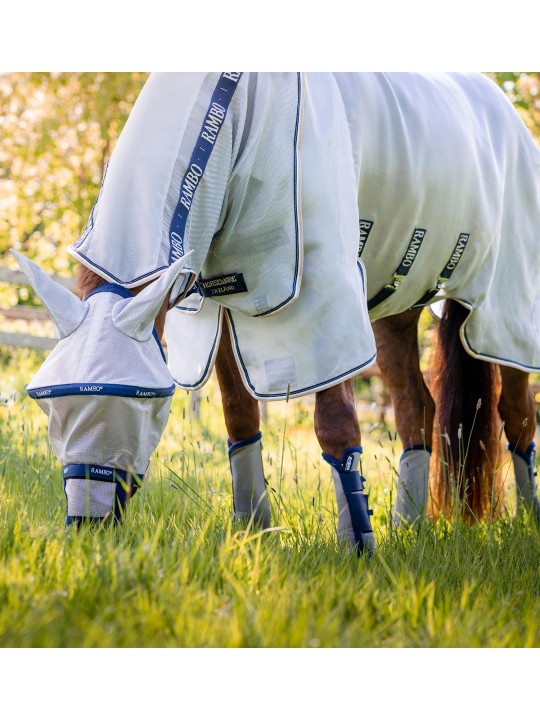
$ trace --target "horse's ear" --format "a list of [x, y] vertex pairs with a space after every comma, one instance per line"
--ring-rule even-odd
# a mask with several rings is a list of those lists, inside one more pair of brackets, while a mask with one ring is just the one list
[[116, 303], [112, 312], [112, 321], [116, 327], [130, 337], [141, 342], [149, 340], [152, 334], [155, 319], [176, 280], [182, 272], [193, 251], [191, 251], [171, 265], [159, 278], [144, 289], [135, 297], [122, 300]]
[[88, 311], [88, 303], [82, 301], [72, 292], [52, 279], [34, 262], [12, 249], [11, 252], [33, 288], [51, 317], [57, 329], [58, 338], [62, 339], [70, 335], [80, 326]]

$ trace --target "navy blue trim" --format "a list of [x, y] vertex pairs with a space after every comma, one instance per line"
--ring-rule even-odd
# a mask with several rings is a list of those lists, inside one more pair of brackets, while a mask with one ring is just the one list
[[263, 317], [267, 315], [272, 314], [289, 303], [296, 294], [296, 290], [298, 282], [298, 275], [300, 258], [299, 241], [298, 197], [297, 187], [298, 169], [298, 155], [297, 148], [302, 100], [302, 96], [301, 73], [297, 73], [297, 88], [298, 92], [297, 105], [297, 109], [293, 147], [294, 148], [293, 155], [294, 159], [293, 164], [293, 196], [294, 214], [295, 230], [296, 246], [295, 269], [292, 293], [282, 302], [278, 305], [264, 312], [253, 317]]
[[401, 457], [402, 457], [407, 453], [414, 450], [425, 450], [431, 454], [432, 452], [432, 446], [427, 444], [414, 444], [406, 447], [403, 451]]
[[[219, 309], [216, 334], [211, 348], [206, 366], [198, 381], [193, 384], [185, 384], [175, 381], [177, 385], [183, 389], [190, 390], [195, 389], [204, 384], [207, 374], [213, 365], [214, 363], [216, 347], [220, 338], [221, 332], [221, 325], [223, 308], [219, 305]], [[180, 310], [180, 308], [176, 307], [174, 309]]]
[[122, 385], [102, 383], [72, 383], [34, 388], [26, 391], [29, 397], [37, 400], [46, 398], [79, 395], [98, 395], [124, 397], [149, 398], [155, 398], [168, 397], [173, 395], [175, 390], [175, 385], [165, 388], [149, 388], [127, 385]]
[[167, 363], [167, 360], [162, 344], [155, 328], [153, 328], [152, 334], [157, 344], [160, 351], [160, 353], [164, 362]]
[[125, 483], [138, 482], [142, 482], [144, 478], [144, 473], [141, 474], [128, 472], [120, 469], [107, 466], [102, 466], [95, 464], [68, 464], [63, 467], [63, 480], [76, 478], [83, 479], [89, 479], [112, 483], [117, 483], [121, 481]]
[[140, 276], [130, 280], [123, 280], [117, 277], [101, 266], [89, 259], [88, 257], [78, 250], [72, 251], [86, 260], [89, 264], [98, 269], [114, 281], [118, 283], [129, 284], [135, 284], [153, 275], [156, 275], [162, 271], [168, 269], [168, 265], [161, 266]]
[[83, 299], [86, 300], [95, 295], [104, 292], [108, 292], [119, 295], [124, 298], [130, 298], [134, 297], [133, 293], [128, 289], [118, 284], [114, 283], [105, 283], [98, 286], [86, 295]]
[[[184, 255], [184, 243], [188, 217], [195, 195], [205, 171], [217, 139], [226, 119], [228, 109], [241, 77], [243, 73], [222, 73], [214, 90], [186, 170], [180, 184], [179, 198], [172, 218], [169, 230], [169, 242], [170, 246], [169, 259], [169, 265]], [[216, 128], [217, 119], [219, 123]]]
[[[357, 373], [364, 368], [372, 364], [377, 356], [375, 352], [367, 361], [342, 373], [341, 374], [323, 382], [289, 392], [289, 397], [310, 393], [318, 388], [327, 386], [332, 383], [336, 383], [341, 379]], [[282, 399], [287, 396], [287, 392], [271, 393], [257, 393], [251, 381], [242, 357], [234, 324], [231, 314], [227, 310], [229, 322], [237, 352], [237, 356], [243, 371], [245, 380], [251, 389], [253, 394], [257, 398], [275, 398]]]
[[235, 442], [231, 444], [229, 439], [227, 440], [228, 446], [228, 453], [230, 458], [237, 450], [243, 447], [253, 444], [258, 441], [262, 439], [262, 432], [259, 431], [257, 434], [248, 437]]
[[523, 459], [528, 465], [532, 464], [531, 463], [531, 459], [533, 458], [535, 449], [535, 443], [532, 441], [525, 452], [519, 449], [517, 446], [507, 442], [507, 448], [511, 453], [516, 455]]
[[[501, 357], [494, 355], [490, 355], [476, 351], [470, 342], [468, 336], [466, 324], [469, 319], [471, 314], [476, 309], [464, 301], [461, 304], [465, 303], [466, 308], [470, 310], [469, 315], [464, 322], [464, 339], [469, 349], [475, 356], [489, 360], [495, 363], [503, 364], [507, 363], [514, 367], [518, 366], [528, 373], [536, 373], [540, 372], [540, 366], [530, 366], [517, 362], [511, 358]], [[444, 297], [443, 299], [456, 299], [454, 298]]]
[[344, 451], [340, 460], [329, 454], [324, 452], [322, 454], [323, 459], [332, 466], [336, 468], [340, 473], [346, 471], [346, 461], [353, 453], [357, 452], [362, 455], [363, 451], [362, 446], [351, 446]]
[[359, 257], [357, 260], [357, 266], [359, 270], [361, 276], [363, 293], [363, 294], [366, 299], [366, 292], [365, 277], [363, 263]]
[[102, 193], [108, 170], [110, 160], [108, 160], [106, 165], [97, 198], [94, 203], [86, 225], [81, 238], [74, 243], [74, 247], [77, 248], [82, 244], [89, 234], [94, 228], [94, 213]]

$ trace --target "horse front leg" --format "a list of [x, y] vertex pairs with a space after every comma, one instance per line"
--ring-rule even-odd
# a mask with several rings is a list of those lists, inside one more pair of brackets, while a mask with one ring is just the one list
[[435, 404], [420, 370], [417, 326], [421, 309], [415, 309], [376, 321], [373, 325], [376, 341], [379, 365], [383, 379], [390, 393], [394, 409], [396, 426], [403, 448], [399, 465], [396, 500], [393, 513], [395, 524], [410, 524], [425, 515], [428, 496], [429, 467], [435, 410]]
[[315, 419], [315, 432], [323, 453], [323, 457], [330, 465], [335, 489], [338, 513], [337, 539], [355, 548], [360, 555], [365, 550], [371, 554], [375, 547], [375, 540], [371, 526], [368, 499], [364, 492], [365, 479], [361, 473], [361, 434], [355, 407], [354, 382], [352, 378], [338, 385], [319, 392], [316, 396]]
[[529, 387], [528, 374], [513, 368], [500, 366], [502, 383], [501, 394], [498, 408], [501, 418], [504, 422], [509, 451], [511, 452], [515, 475], [517, 499], [517, 508], [521, 506], [533, 510], [536, 521], [540, 524], [540, 503], [538, 499], [535, 478], [534, 460], [535, 454], [535, 444], [533, 440], [536, 427], [536, 408], [533, 396]]
[[253, 519], [254, 524], [267, 529], [271, 523], [271, 513], [263, 467], [259, 406], [258, 401], [249, 394], [243, 383], [233, 352], [228, 324], [224, 322], [222, 335], [216, 361], [216, 371], [221, 393], [225, 422], [228, 433], [229, 453], [232, 481], [234, 512], [234, 519], [242, 521]]

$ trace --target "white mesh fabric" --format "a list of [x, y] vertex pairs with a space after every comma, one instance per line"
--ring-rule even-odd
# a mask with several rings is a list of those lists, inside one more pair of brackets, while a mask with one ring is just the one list
[[[366, 305], [363, 274], [357, 266], [358, 232], [358, 215], [355, 173], [349, 135], [343, 131], [346, 121], [337, 86], [308, 75], [305, 85], [304, 115], [300, 156], [302, 183], [301, 201], [303, 222], [304, 252], [302, 284], [298, 298], [276, 314], [264, 317], [252, 317], [245, 313], [230, 311], [234, 345], [249, 392], [262, 399], [277, 399], [311, 393], [338, 382], [365, 369], [375, 361], [375, 343]], [[200, 372], [214, 360], [211, 352], [218, 325], [214, 300], [206, 299], [199, 313], [173, 311], [166, 327], [171, 373], [181, 387], [189, 388], [196, 381], [199, 387], [210, 374]], [[284, 286], [288, 266], [277, 263], [264, 263], [265, 242], [261, 239], [237, 248], [246, 258], [237, 269], [241, 270], [252, 261], [251, 256], [259, 261], [258, 292], [251, 292], [252, 303], [269, 303], [269, 288], [274, 284]], [[183, 352], [182, 337], [198, 350], [194, 355]], [[219, 235], [214, 242], [215, 253], [226, 258]], [[318, 109], [325, 106], [325, 122], [321, 124]], [[294, 149], [290, 145], [289, 150], [291, 163]], [[231, 302], [237, 302], [236, 296], [231, 296]]]
[[107, 292], [101, 292], [90, 297], [88, 301], [90, 308], [85, 319], [77, 330], [67, 338], [58, 343], [27, 387], [30, 390], [37, 388], [63, 384], [79, 383], [112, 384], [129, 385], [160, 389], [170, 387], [173, 383], [154, 336], [145, 342], [137, 342], [116, 328], [111, 321], [111, 312], [114, 305], [122, 299], [119, 295]]
[[[172, 395], [161, 397], [145, 397], [145, 391], [174, 391], [174, 384], [154, 336], [145, 342], [137, 342], [116, 328], [111, 322], [111, 310], [121, 297], [111, 292], [99, 292], [88, 299], [89, 311], [81, 326], [71, 335], [58, 343], [26, 389], [37, 393], [36, 400], [49, 417], [49, 435], [54, 452], [62, 464], [75, 463], [93, 463], [143, 474], [147, 468], [150, 456], [158, 443], [168, 418]], [[113, 392], [118, 386], [128, 386], [128, 392], [139, 393], [138, 397], [120, 397], [104, 393]], [[56, 397], [55, 393], [64, 386], [69, 386], [68, 395]], [[93, 394], [92, 388], [103, 389], [103, 394]]]
[[18, 263], [27, 276], [33, 288], [37, 293], [55, 324], [57, 338], [63, 338], [74, 332], [84, 319], [88, 310], [88, 304], [82, 301], [72, 292], [50, 278], [41, 268], [24, 256], [12, 250], [12, 254], [16, 257]]
[[169, 416], [171, 398], [132, 398], [101, 396], [85, 396], [77, 395], [36, 400], [38, 404], [49, 417], [49, 437], [55, 455], [63, 465], [74, 463], [92, 463], [109, 467], [114, 467], [142, 475], [146, 471], [150, 457], [159, 442]]
[[173, 351], [169, 353], [169, 369], [174, 380], [186, 390], [194, 390], [204, 385], [210, 376], [218, 349], [221, 335], [223, 311], [217, 303], [210, 301], [206, 301], [201, 304], [195, 300], [191, 305], [183, 300], [182, 307], [193, 307], [195, 317], [191, 317], [189, 313], [175, 308], [167, 313], [165, 327], [165, 333], [168, 347]]
[[[202, 269], [203, 278], [210, 278], [241, 272], [249, 292], [222, 296], [218, 300], [223, 306], [253, 316], [273, 311], [294, 300], [300, 289], [302, 274], [303, 242], [299, 203], [300, 168], [297, 153], [302, 133], [302, 94], [297, 73], [258, 73], [253, 98], [253, 112], [247, 140], [239, 161], [232, 170], [229, 180], [226, 209], [226, 221], [212, 244]], [[194, 216], [192, 231], [193, 238], [199, 237], [198, 219]]]
[[[169, 263], [169, 230], [179, 197], [182, 180], [189, 167], [191, 156], [208, 110], [212, 94], [220, 78], [221, 73], [153, 73], [139, 96], [111, 157], [98, 201], [82, 238], [67, 250], [79, 260], [103, 276], [128, 287], [137, 286], [157, 276]], [[213, 236], [219, 226], [229, 176], [241, 143], [247, 105], [248, 79], [248, 73], [239, 82], [214, 145], [205, 171], [194, 197], [184, 239], [184, 251], [196, 250], [190, 265], [198, 276], [204, 262]]]
[[393, 518], [396, 525], [412, 523], [425, 515], [427, 505], [428, 491], [429, 468], [431, 455], [426, 449], [413, 449], [403, 453], [400, 459], [394, 512]]
[[495, 83], [479, 73], [421, 74], [395, 73], [336, 73], [351, 133], [358, 178], [358, 204], [360, 217], [374, 222], [362, 256], [367, 269], [368, 299], [373, 298], [391, 279], [405, 253], [414, 228], [425, 228], [426, 235], [416, 260], [396, 292], [369, 313], [372, 320], [407, 310], [435, 285], [439, 274], [450, 259], [460, 233], [471, 234], [462, 258], [440, 296], [462, 300], [473, 309], [461, 334], [466, 348], [472, 355], [535, 372], [540, 368], [540, 199], [540, 152], [514, 108]]
[[67, 500], [67, 515], [79, 517], [104, 517], [109, 513], [113, 511], [116, 491], [116, 484], [108, 482], [98, 481], [90, 479], [71, 478], [66, 480], [65, 489]]

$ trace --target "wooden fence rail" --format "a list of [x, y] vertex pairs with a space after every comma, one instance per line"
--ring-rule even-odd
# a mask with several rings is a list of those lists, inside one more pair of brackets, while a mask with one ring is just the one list
[[[0, 331], [0, 346], [23, 347], [44, 350], [50, 350], [54, 348], [57, 342], [56, 338], [29, 333]], [[0, 308], [0, 317], [10, 321], [22, 320], [28, 322], [37, 322], [42, 323], [51, 321], [47, 312], [43, 308], [27, 306], [19, 306], [11, 308]], [[24, 273], [20, 271], [14, 271], [4, 267], [0, 267], [0, 282], [15, 285], [30, 285]], [[52, 275], [53, 279], [65, 287], [72, 290], [75, 283], [74, 278], [57, 275]]]
[[[0, 331], [0, 346], [23, 347], [48, 351], [53, 349], [57, 343], [56, 338], [26, 333], [13, 333]], [[21, 320], [29, 322], [51, 322], [47, 311], [40, 307], [18, 306], [10, 309], [0, 309], [0, 317], [13, 321]], [[0, 267], [0, 282], [18, 285], [28, 285], [27, 277], [22, 272]], [[75, 283], [74, 278], [69, 278], [55, 274], [52, 278], [69, 289], [73, 290]], [[364, 379], [369, 379], [375, 377], [380, 377], [380, 370], [376, 364], [361, 374]], [[540, 403], [540, 384], [532, 384], [531, 388], [539, 405]], [[195, 414], [198, 414], [198, 408], [200, 401], [199, 393], [193, 393], [194, 399], [193, 403]], [[266, 403], [261, 403], [262, 407], [266, 409]]]

